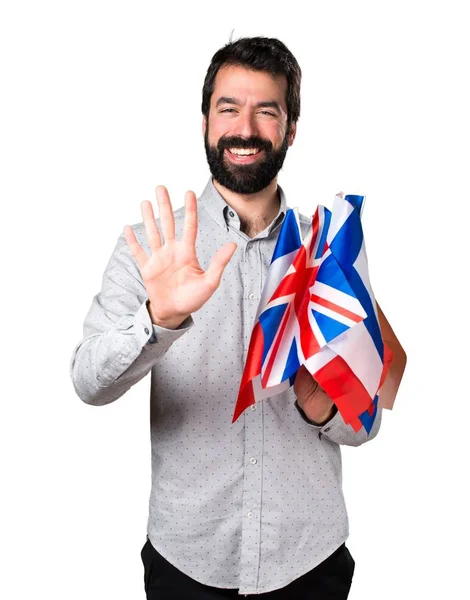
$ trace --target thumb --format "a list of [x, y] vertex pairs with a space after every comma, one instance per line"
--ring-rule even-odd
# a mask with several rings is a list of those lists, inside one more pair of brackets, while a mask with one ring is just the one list
[[221, 246], [211, 260], [208, 269], [206, 270], [205, 277], [207, 283], [211, 286], [215, 288], [219, 286], [223, 271], [237, 249], [237, 244], [233, 242], [230, 242]]

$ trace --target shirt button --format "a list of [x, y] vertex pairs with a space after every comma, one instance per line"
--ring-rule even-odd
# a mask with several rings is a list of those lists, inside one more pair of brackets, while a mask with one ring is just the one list
[[229, 211], [229, 213], [230, 217], [234, 217], [234, 212], [233, 211]]
[[250, 457], [250, 462], [251, 464], [255, 464], [257, 463], [257, 459], [253, 457], [251, 459]]
[[253, 518], [253, 512], [251, 511], [250, 510], [247, 514], [248, 518], [251, 518], [249, 519]]
[[149, 330], [146, 326], [144, 329], [144, 330], [146, 334], [149, 334]]
[[331, 430], [330, 429], [332, 428], [328, 427], [323, 431], [327, 432]]
[[251, 410], [254, 411], [256, 410], [256, 404], [252, 404], [251, 406]]
[[254, 298], [255, 300], [255, 295], [254, 293], [250, 293], [249, 295], [249, 299], [253, 300]]

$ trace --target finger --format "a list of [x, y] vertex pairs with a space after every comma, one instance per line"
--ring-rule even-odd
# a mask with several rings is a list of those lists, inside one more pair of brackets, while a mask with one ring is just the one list
[[218, 287], [224, 270], [237, 248], [237, 244], [233, 242], [230, 242], [221, 247], [212, 258], [209, 266], [204, 275], [206, 282], [213, 287]]
[[153, 252], [157, 251], [162, 245], [159, 230], [156, 222], [152, 205], [150, 201], [143, 201], [141, 204], [141, 210], [146, 233], [146, 235], [150, 250]]
[[137, 241], [133, 228], [127, 225], [123, 229], [125, 240], [128, 246], [140, 269], [144, 267], [148, 259], [147, 255], [143, 249]]
[[197, 202], [195, 193], [190, 190], [185, 193], [185, 213], [184, 226], [182, 238], [182, 241], [189, 245], [195, 246], [198, 225], [197, 222]]
[[158, 204], [160, 221], [161, 227], [165, 242], [168, 240], [174, 240], [175, 234], [174, 218], [171, 203], [167, 189], [163, 186], [157, 186], [156, 191], [156, 195]]

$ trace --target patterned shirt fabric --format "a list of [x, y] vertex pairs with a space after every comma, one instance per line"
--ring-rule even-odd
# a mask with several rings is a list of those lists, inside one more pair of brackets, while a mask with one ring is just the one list
[[[84, 323], [83, 340], [74, 348], [69, 368], [75, 391], [84, 402], [100, 406], [114, 401], [151, 372], [150, 419], [152, 474], [147, 533], [152, 544], [161, 555], [181, 571], [201, 583], [220, 588], [238, 588], [240, 594], [260, 594], [282, 588], [318, 565], [336, 550], [349, 536], [348, 518], [342, 490], [341, 444], [358, 446], [376, 436], [381, 423], [381, 408], [369, 437], [363, 429], [356, 434], [337, 412], [323, 427], [308, 421], [296, 404], [293, 389], [253, 405], [232, 425], [232, 417], [260, 296], [282, 222], [288, 208], [283, 189], [278, 185], [280, 209], [272, 223], [252, 239], [240, 230], [241, 219], [216, 190], [211, 177], [197, 202], [198, 220], [196, 251], [201, 267], [206, 270], [214, 253], [226, 242], [235, 241], [238, 246], [224, 272], [218, 289], [202, 308], [187, 318], [175, 331], [152, 324], [148, 310], [148, 297], [137, 265], [121, 233], [103, 276], [101, 291], [94, 297]], [[174, 211], [176, 238], [181, 239], [184, 221], [184, 206]], [[141, 246], [150, 254], [143, 223], [132, 225]], [[305, 237], [312, 219], [299, 214], [302, 233]]]

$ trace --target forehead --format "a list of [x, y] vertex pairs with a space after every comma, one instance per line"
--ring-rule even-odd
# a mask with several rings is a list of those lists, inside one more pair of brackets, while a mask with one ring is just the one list
[[287, 81], [284, 75], [275, 75], [262, 71], [254, 71], [238, 66], [222, 66], [217, 73], [214, 84], [214, 90], [211, 99], [211, 104], [214, 105], [221, 96], [227, 96], [234, 97], [243, 102], [277, 101], [287, 113], [287, 108], [286, 101]]

